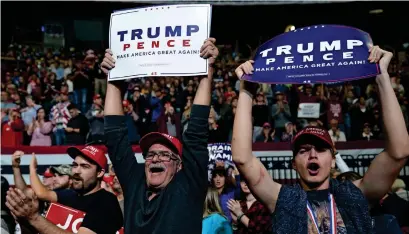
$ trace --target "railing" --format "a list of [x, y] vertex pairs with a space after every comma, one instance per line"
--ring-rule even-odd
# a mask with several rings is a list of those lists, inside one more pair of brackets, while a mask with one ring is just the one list
[[[292, 156], [264, 156], [259, 158], [260, 160], [274, 180], [282, 184], [292, 184], [296, 183], [299, 177], [294, 169], [292, 169]], [[355, 157], [352, 155], [340, 155], [344, 160], [351, 170], [363, 176], [368, 169], [371, 162], [378, 154], [362, 154]], [[409, 161], [401, 171], [399, 177], [403, 179], [407, 185], [409, 182]]]
[[[292, 168], [292, 152], [289, 143], [257, 143], [253, 145], [253, 152], [260, 160], [269, 172], [270, 175], [278, 182], [284, 184], [291, 184], [296, 183], [298, 176], [296, 172]], [[374, 157], [383, 150], [383, 141], [375, 141], [371, 142], [363, 141], [361, 142], [355, 142], [339, 143], [336, 146], [342, 157], [350, 169], [362, 175], [365, 173]], [[26, 156], [22, 158], [21, 168], [25, 178], [28, 174], [28, 166], [30, 162], [32, 152], [37, 153], [38, 165], [38, 171], [41, 172], [51, 165], [69, 164], [73, 161], [65, 152], [68, 146], [35, 147], [23, 146], [18, 148], [26, 153]], [[2, 174], [12, 183], [13, 178], [11, 164], [11, 155], [17, 148], [1, 148], [1, 164]], [[400, 176], [409, 185], [409, 163], [400, 171]], [[133, 146], [135, 156], [139, 163], [143, 163], [141, 152], [139, 146]], [[104, 146], [97, 146], [104, 149]]]

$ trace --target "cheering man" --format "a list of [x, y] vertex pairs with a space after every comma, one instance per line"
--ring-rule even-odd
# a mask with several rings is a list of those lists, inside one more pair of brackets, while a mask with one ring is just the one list
[[[409, 138], [401, 111], [387, 72], [388, 65], [392, 57], [391, 53], [374, 46], [370, 49], [369, 62], [379, 62], [381, 74], [376, 79], [379, 89], [386, 136], [386, 148], [372, 162], [368, 170], [362, 179], [352, 182], [339, 182], [330, 178], [330, 171], [335, 165], [334, 146], [327, 131], [316, 127], [308, 127], [300, 131], [294, 138], [292, 143], [293, 157], [293, 167], [300, 176], [300, 184], [295, 186], [286, 186], [275, 182], [257, 158], [252, 155], [252, 136], [251, 111], [254, 92], [254, 84], [242, 81], [234, 125], [232, 145], [232, 152], [233, 158], [240, 172], [245, 178], [251, 190], [272, 212], [273, 226], [273, 233], [373, 233], [371, 219], [369, 214], [368, 201], [378, 200], [386, 194], [397, 176], [409, 157]], [[236, 73], [239, 78], [244, 74], [251, 74], [253, 70], [252, 61], [248, 61], [237, 68]]]
[[[74, 160], [72, 167], [72, 186], [73, 190], [66, 189], [58, 191], [49, 191], [52, 193], [50, 200], [86, 213], [84, 218], [77, 233], [80, 234], [106, 234], [114, 234], [122, 227], [123, 219], [121, 210], [115, 195], [101, 188], [101, 181], [107, 165], [107, 159], [103, 151], [91, 146], [87, 146], [82, 149], [72, 147], [68, 148], [67, 152]], [[37, 196], [29, 190], [23, 191], [11, 188], [7, 193], [6, 204], [12, 213], [21, 221], [26, 221], [41, 234], [65, 234], [72, 233], [71, 230], [64, 230], [50, 222], [38, 213], [39, 205]], [[37, 168], [37, 163], [34, 156], [30, 167]]]
[[[108, 83], [105, 105], [105, 136], [109, 155], [124, 193], [125, 200], [124, 229], [126, 233], [160, 234], [201, 233], [203, 205], [207, 189], [207, 175], [208, 153], [207, 147], [208, 137], [208, 119], [210, 111], [211, 86], [213, 73], [212, 65], [218, 55], [218, 50], [214, 44], [216, 39], [210, 38], [203, 43], [200, 54], [201, 58], [209, 58], [209, 75], [201, 80], [192, 107], [189, 124], [182, 137], [183, 147], [179, 140], [171, 136], [156, 132], [145, 135], [140, 141], [140, 145], [146, 164], [138, 164], [128, 138], [128, 131], [122, 105], [123, 94], [121, 88], [122, 82], [117, 81]], [[115, 61], [109, 48], [101, 65], [105, 73], [115, 67]]]

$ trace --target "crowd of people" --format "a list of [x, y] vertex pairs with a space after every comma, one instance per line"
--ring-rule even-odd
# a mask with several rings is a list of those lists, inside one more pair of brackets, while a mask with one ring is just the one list
[[[2, 55], [4, 60], [23, 59], [16, 67], [5, 62], [2, 67], [1, 97], [2, 129], [2, 147], [16, 147], [22, 145], [41, 146], [66, 145], [103, 144], [104, 135], [104, 101], [106, 94], [106, 76], [100, 69], [102, 55], [92, 50], [76, 51], [73, 47], [67, 51], [63, 49], [42, 53], [28, 46], [13, 45]], [[259, 87], [253, 101], [253, 142], [290, 142], [298, 131], [306, 126], [321, 126], [328, 130], [334, 142], [362, 140], [384, 139], [380, 109], [379, 91], [374, 78], [344, 83], [305, 85], [272, 85], [264, 84]], [[153, 77], [128, 80], [122, 107], [126, 114], [130, 141], [135, 145], [147, 133], [157, 131], [165, 133], [180, 139], [189, 122], [193, 99], [198, 88], [200, 77]], [[216, 61], [212, 85], [211, 110], [208, 120], [210, 134], [209, 142], [230, 142], [240, 86], [233, 70], [246, 59], [230, 45], [219, 46], [220, 55]], [[393, 60], [394, 65], [389, 67], [391, 81], [406, 123], [409, 128], [408, 113], [409, 66], [407, 61]], [[319, 119], [298, 118], [299, 106], [304, 103], [320, 103]]]
[[[73, 160], [73, 164], [49, 168], [43, 175], [43, 182], [38, 175], [36, 158], [34, 153], [29, 168], [31, 189], [27, 187], [20, 170], [22, 151], [16, 151], [12, 157], [15, 188], [8, 189], [7, 181], [2, 179], [2, 227], [12, 233], [16, 220], [22, 232], [51, 233], [70, 233], [47, 220], [43, 214], [50, 202], [56, 202], [86, 213], [77, 233], [115, 233], [123, 227], [125, 233], [380, 233], [408, 233], [407, 213], [409, 192], [397, 177], [409, 158], [409, 139], [404, 110], [404, 86], [399, 83], [400, 78], [389, 76], [388, 68], [393, 54], [375, 46], [370, 49], [368, 61], [379, 64], [381, 73], [374, 82], [368, 79], [367, 98], [360, 96], [360, 85], [272, 86], [254, 84], [237, 79], [253, 71], [252, 61], [246, 61], [237, 66], [237, 57], [220, 54], [213, 38], [208, 38], [200, 50], [200, 57], [210, 60], [208, 77], [178, 78], [162, 78], [113, 82], [105, 83], [103, 89], [93, 95], [93, 104], [87, 109], [87, 87], [75, 88], [75, 79], [92, 83], [92, 74], [105, 74], [116, 67], [112, 52], [108, 49], [100, 66], [93, 51], [86, 51], [71, 79], [63, 77], [60, 89], [53, 90], [59, 103], [47, 105], [40, 91], [35, 95], [43, 86], [33, 67], [29, 66], [31, 89], [27, 89], [26, 106], [18, 110], [7, 98], [12, 89], [14, 97], [19, 96], [14, 77], [7, 78], [5, 100], [9, 108], [5, 126], [12, 129], [14, 135], [17, 128], [35, 141], [34, 134], [45, 137], [54, 128], [54, 139], [47, 139], [48, 143], [54, 141], [60, 144], [80, 145], [90, 141], [98, 141], [106, 145], [112, 165], [108, 165], [104, 150], [94, 145], [69, 147], [66, 152]], [[342, 137], [346, 139], [385, 139], [386, 149], [376, 157], [364, 175], [348, 172], [337, 175], [334, 170], [337, 160], [335, 144]], [[300, 177], [300, 183], [292, 186], [278, 184], [252, 152], [252, 143], [256, 141], [266, 142], [285, 141], [291, 142], [293, 153], [292, 165]], [[207, 171], [209, 161], [208, 142], [222, 142], [231, 139], [234, 168], [217, 161], [209, 184]], [[297, 118], [298, 103], [321, 102], [322, 118], [311, 120]], [[132, 143], [139, 143], [145, 163], [138, 163], [132, 150]], [[69, 96], [69, 80], [73, 79], [73, 96]], [[50, 121], [45, 118], [48, 112], [52, 116]], [[85, 63], [89, 70], [80, 70]], [[398, 205], [399, 210], [387, 209]], [[15, 137], [13, 144], [21, 142]], [[18, 149], [19, 144], [9, 146]], [[340, 99], [343, 91], [346, 97]]]

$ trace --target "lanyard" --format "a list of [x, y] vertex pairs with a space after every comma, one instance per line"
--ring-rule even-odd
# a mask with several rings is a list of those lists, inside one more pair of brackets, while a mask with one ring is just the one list
[[[332, 194], [329, 194], [328, 197], [329, 205], [330, 225], [330, 233], [332, 234], [336, 234], [337, 226], [336, 221], [337, 223], [336, 216], [336, 208], [334, 198]], [[320, 234], [319, 228], [318, 225], [318, 221], [314, 212], [313, 211], [312, 207], [308, 201], [307, 202], [307, 211], [310, 217], [314, 224], [315, 228], [316, 228], [318, 233]]]

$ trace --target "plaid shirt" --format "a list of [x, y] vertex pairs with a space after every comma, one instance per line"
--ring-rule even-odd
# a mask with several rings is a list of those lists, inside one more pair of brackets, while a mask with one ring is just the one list
[[238, 226], [238, 230], [234, 234], [261, 234], [265, 233], [272, 234], [272, 223], [271, 214], [269, 210], [262, 204], [257, 200], [251, 205], [250, 209], [247, 209], [246, 201], [240, 201], [241, 208], [244, 213], [249, 219], [249, 224], [247, 228], [241, 222]]

